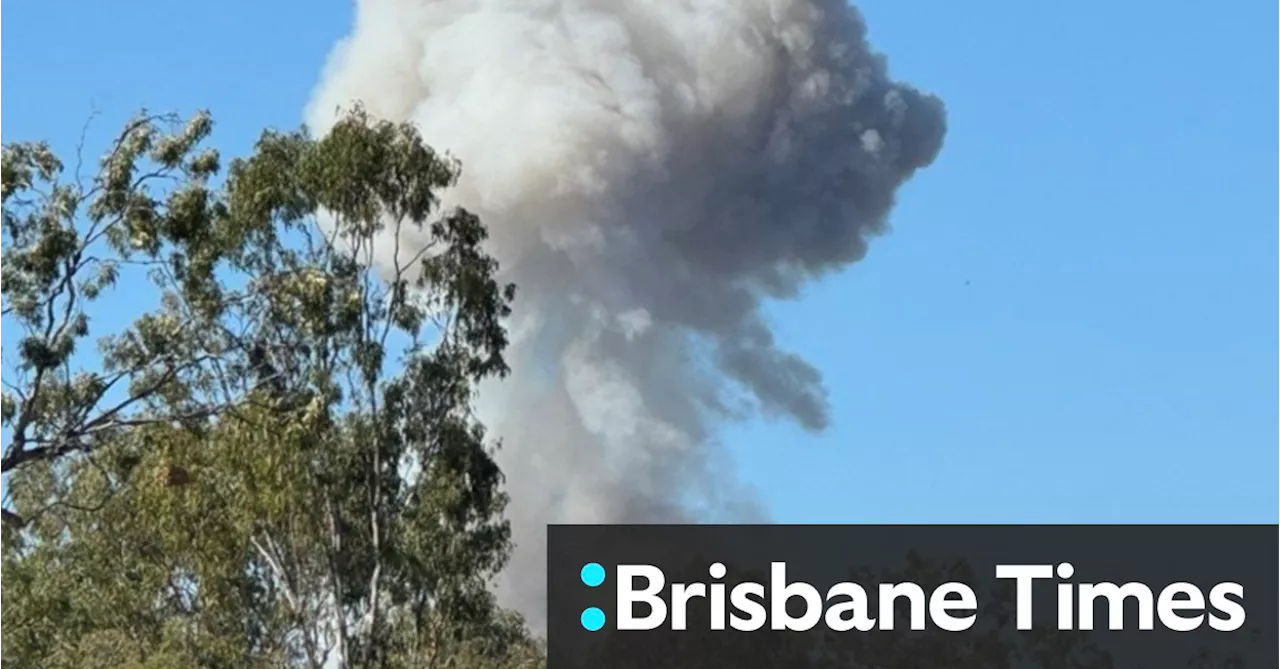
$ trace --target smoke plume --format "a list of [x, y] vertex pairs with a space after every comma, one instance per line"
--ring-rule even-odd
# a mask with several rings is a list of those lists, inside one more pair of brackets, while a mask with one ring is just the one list
[[336, 109], [360, 100], [374, 116], [416, 123], [428, 143], [461, 159], [464, 176], [447, 201], [478, 213], [491, 229], [493, 251], [519, 289], [510, 355], [514, 377], [482, 392], [482, 417], [505, 444], [498, 457], [508, 478], [516, 552], [499, 589], [504, 602], [524, 612], [536, 627], [543, 623], [545, 524], [561, 522], [761, 521], [766, 515], [729, 472], [716, 426], [762, 412], [819, 431], [830, 421], [820, 373], [800, 357], [778, 348], [760, 310], [764, 300], [793, 298], [804, 284], [863, 258], [869, 238], [883, 231], [899, 185], [938, 155], [946, 129], [942, 101], [889, 79], [884, 60], [869, 48], [861, 15], [842, 0], [358, 0], [354, 32], [335, 47], [306, 119], [319, 134], [331, 127]]

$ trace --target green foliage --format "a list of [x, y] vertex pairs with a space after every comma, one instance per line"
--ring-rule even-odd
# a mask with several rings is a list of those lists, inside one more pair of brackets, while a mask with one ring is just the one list
[[[467, 211], [440, 212], [437, 194], [454, 183], [458, 166], [427, 148], [411, 126], [372, 121], [358, 108], [322, 140], [300, 133], [265, 133], [249, 158], [231, 162], [224, 183], [212, 187], [220, 158], [198, 148], [213, 126], [206, 114], [161, 133], [162, 117], [142, 117], [124, 128], [89, 186], [60, 185], [61, 163], [43, 144], [4, 147], [4, 310], [25, 334], [2, 407], [9, 438], [3, 458], [11, 498], [6, 506], [2, 631], [6, 659], [21, 667], [527, 667], [541, 664], [542, 652], [519, 619], [497, 608], [487, 586], [510, 550], [501, 473], [470, 406], [479, 380], [506, 374], [504, 320], [515, 290], [496, 281], [497, 263], [483, 251], [486, 229]], [[122, 332], [100, 337], [101, 356], [86, 364], [74, 352], [92, 328], [88, 312], [130, 266], [146, 269], [160, 302]]]

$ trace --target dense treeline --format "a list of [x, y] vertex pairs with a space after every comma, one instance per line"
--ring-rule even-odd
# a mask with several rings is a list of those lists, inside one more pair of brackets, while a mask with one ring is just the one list
[[501, 483], [490, 442], [469, 409], [477, 381], [506, 373], [504, 326], [515, 289], [498, 284], [481, 222], [465, 211], [439, 211], [436, 193], [454, 183], [458, 166], [433, 152], [409, 126], [373, 121], [357, 110], [321, 140], [297, 133], [264, 133], [252, 154], [221, 172], [218, 152], [202, 147], [213, 126], [204, 113], [188, 121], [145, 114], [125, 125], [91, 177], [66, 167], [44, 143], [6, 144], [3, 155], [4, 325], [22, 332], [16, 351], [5, 350], [4, 662], [23, 667], [308, 667], [531, 666], [541, 663], [542, 650], [518, 618], [496, 606], [486, 586], [510, 550]]

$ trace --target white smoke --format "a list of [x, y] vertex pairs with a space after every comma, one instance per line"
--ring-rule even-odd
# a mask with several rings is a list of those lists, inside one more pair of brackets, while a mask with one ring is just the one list
[[492, 231], [492, 250], [519, 289], [510, 355], [514, 377], [484, 392], [481, 415], [506, 445], [499, 458], [507, 477], [517, 550], [500, 589], [504, 602], [543, 623], [545, 524], [763, 519], [764, 514], [730, 474], [715, 436], [717, 423], [764, 411], [817, 431], [829, 422], [820, 374], [803, 360], [777, 348], [759, 312], [763, 299], [792, 297], [803, 283], [862, 258], [868, 238], [882, 231], [898, 185], [937, 156], [946, 130], [942, 102], [888, 79], [883, 59], [869, 50], [860, 14], [840, 0], [360, 0], [353, 34], [337, 46], [308, 112], [308, 124], [319, 134], [331, 127], [337, 110], [360, 100], [374, 116], [416, 123], [428, 143], [461, 159], [464, 177], [446, 200], [477, 212]]

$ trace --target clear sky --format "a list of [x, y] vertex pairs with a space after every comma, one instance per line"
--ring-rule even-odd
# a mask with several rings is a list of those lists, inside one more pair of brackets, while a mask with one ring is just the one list
[[[1277, 238], [1275, 126], [1274, 6], [1260, 2], [948, 2], [862, 1], [873, 45], [887, 54], [894, 76], [941, 95], [950, 108], [950, 131], [939, 161], [902, 191], [891, 234], [874, 242], [865, 262], [812, 288], [802, 301], [772, 310], [780, 341], [824, 370], [830, 389], [835, 426], [817, 437], [784, 425], [750, 424], [727, 432], [743, 477], [756, 486], [782, 522], [1278, 522], [1278, 495], [1277, 328]], [[228, 155], [244, 154], [263, 126], [295, 128], [331, 45], [350, 28], [349, 4], [275, 0], [77, 2], [12, 2], [1, 45], [7, 89], [0, 117], [4, 142], [43, 138], [70, 152], [91, 109], [102, 112], [88, 138], [95, 150], [138, 107], [183, 113], [209, 107], [218, 123], [214, 143]]]

